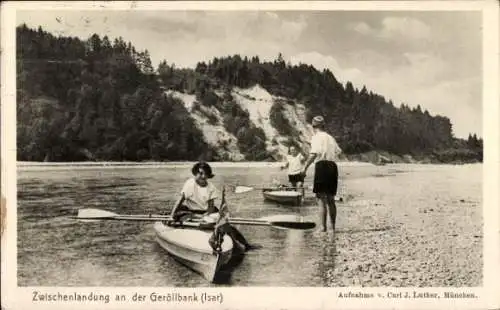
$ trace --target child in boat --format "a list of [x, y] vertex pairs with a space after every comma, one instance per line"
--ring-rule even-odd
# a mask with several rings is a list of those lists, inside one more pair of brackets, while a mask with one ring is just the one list
[[292, 145], [289, 148], [289, 153], [286, 158], [286, 164], [280, 168], [283, 169], [288, 168], [288, 177], [289, 181], [294, 189], [303, 187], [304, 180], [304, 176], [302, 173], [304, 163], [306, 159], [304, 157], [301, 153], [299, 153], [296, 147]]
[[[209, 164], [204, 162], [198, 162], [193, 166], [191, 170], [193, 177], [187, 180], [184, 184], [181, 191], [181, 196], [175, 204], [171, 212], [172, 218], [176, 221], [197, 215], [206, 219], [213, 219], [213, 223], [218, 222], [218, 218], [212, 216], [219, 213], [219, 209], [215, 205], [215, 199], [219, 198], [218, 192], [215, 186], [208, 179], [215, 177]], [[226, 233], [233, 239], [245, 246], [246, 250], [253, 248], [236, 228], [228, 224], [221, 224], [217, 223], [216, 227], [218, 231], [222, 231]], [[225, 205], [224, 197], [222, 197], [221, 207]]]

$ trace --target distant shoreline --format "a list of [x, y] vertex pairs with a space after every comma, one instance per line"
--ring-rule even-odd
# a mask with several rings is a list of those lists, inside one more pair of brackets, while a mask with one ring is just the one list
[[[160, 162], [130, 162], [132, 161], [116, 162], [111, 161], [107, 162], [93, 162], [89, 161], [75, 162], [43, 162], [17, 161], [17, 168], [44, 167], [98, 167], [107, 168], [126, 167], [130, 168], [135, 167], [139, 167], [143, 168], [148, 167], [152, 168], [159, 167], [167, 167], [171, 168], [180, 167], [189, 167], [195, 163], [195, 161], [182, 161]], [[210, 166], [222, 168], [227, 167], [280, 167], [284, 162], [267, 162], [249, 161], [247, 162], [210, 162]], [[340, 166], [372, 166], [377, 165], [370, 162], [356, 161], [347, 161], [343, 160], [336, 163]], [[390, 163], [386, 165], [429, 165], [446, 166], [451, 164], [443, 163]], [[480, 162], [475, 163], [464, 163], [459, 165], [474, 164], [483, 164]]]
[[[85, 161], [79, 162], [43, 162], [17, 161], [17, 167], [56, 167], [79, 166], [90, 167], [94, 166], [99, 167], [116, 167], [125, 166], [129, 167], [133, 166], [170, 167], [174, 167], [178, 166], [181, 167], [193, 165], [197, 161], [181, 161], [159, 162], [134, 162], [130, 161], [116, 162], [112, 161], [102, 162]], [[216, 167], [279, 167], [284, 163], [280, 161], [271, 162], [247, 161], [243, 162], [209, 162], [211, 166]], [[368, 162], [338, 161], [338, 165], [343, 166], [372, 166], [373, 164]]]
[[[363, 153], [345, 155], [344, 153], [336, 163], [340, 166], [371, 166], [396, 165], [400, 164], [407, 165], [464, 165], [482, 163], [482, 161], [476, 160], [457, 159], [446, 161], [439, 160], [434, 156], [419, 156], [416, 158], [410, 155], [401, 156], [382, 151], [371, 151]], [[130, 167], [146, 167], [150, 168], [157, 167], [187, 167], [192, 165], [197, 161], [151, 161], [147, 160], [141, 161], [98, 161], [88, 160], [87, 161], [61, 162], [17, 161], [17, 168], [30, 167], [67, 167], [71, 166], [78, 167], [100, 167], [105, 168]], [[285, 162], [279, 160], [277, 161], [208, 161], [214, 167], [278, 167]]]

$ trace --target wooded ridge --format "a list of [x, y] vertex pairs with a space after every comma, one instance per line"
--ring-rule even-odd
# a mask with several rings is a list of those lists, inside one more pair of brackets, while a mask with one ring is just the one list
[[[17, 29], [17, 121], [18, 161], [136, 161], [151, 160], [156, 161], [205, 160], [212, 161], [235, 160], [228, 155], [226, 142], [217, 144], [208, 141], [194, 114], [199, 115], [209, 125], [218, 126], [236, 139], [237, 150], [244, 156], [240, 160], [256, 161], [279, 160], [282, 154], [272, 147], [293, 144], [304, 149], [304, 134], [290, 118], [290, 108], [305, 106], [304, 122], [309, 122], [313, 115], [322, 114], [327, 121], [327, 130], [334, 136], [348, 159], [378, 161], [371, 154], [382, 154], [391, 161], [415, 161], [457, 163], [482, 161], [483, 141], [471, 132], [467, 140], [454, 137], [450, 120], [446, 116], [433, 115], [419, 106], [413, 109], [403, 103], [397, 108], [392, 101], [370, 91], [364, 86], [359, 90], [349, 81], [343, 86], [329, 69], [320, 71], [307, 64], [293, 65], [285, 63], [280, 54], [274, 61], [261, 61], [257, 56], [250, 58], [235, 55], [198, 63], [195, 69], [178, 68], [164, 60], [154, 69], [148, 51], [138, 51], [122, 38], [111, 39], [94, 34], [87, 40], [52, 35], [40, 27], [36, 30], [21, 24]], [[268, 122], [282, 139], [276, 139], [253, 121], [251, 113], [235, 98], [235, 90], [248, 89], [257, 85], [273, 96]], [[195, 96], [194, 105], [189, 110], [181, 99], [171, 92]]]

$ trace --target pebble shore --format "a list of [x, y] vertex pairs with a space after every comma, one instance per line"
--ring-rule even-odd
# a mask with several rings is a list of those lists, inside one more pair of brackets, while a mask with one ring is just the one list
[[382, 286], [405, 287], [470, 287], [482, 285], [483, 255], [483, 227], [480, 182], [467, 184], [462, 182], [465, 176], [442, 174], [423, 175], [418, 173], [396, 173], [389, 175], [383, 175], [344, 181], [353, 199], [337, 205], [337, 229], [334, 237], [330, 230], [327, 236], [320, 236], [321, 232], [316, 233], [317, 237], [326, 239], [323, 247], [324, 255], [336, 258], [324, 263], [323, 269], [326, 286], [352, 286], [371, 287]]

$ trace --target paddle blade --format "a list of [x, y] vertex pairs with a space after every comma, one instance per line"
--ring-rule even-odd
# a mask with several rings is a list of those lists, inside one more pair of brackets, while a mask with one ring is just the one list
[[254, 188], [253, 187], [241, 186], [236, 186], [234, 192], [235, 193], [237, 194], [242, 193], [248, 192], [254, 190]]
[[303, 217], [299, 216], [300, 215], [286, 214], [282, 214], [280, 215], [274, 215], [258, 218], [257, 220], [261, 221], [274, 222], [303, 222]]
[[70, 218], [75, 219], [80, 221], [78, 222], [88, 223], [101, 222], [101, 219], [85, 219], [79, 218], [76, 216]]
[[256, 219], [234, 218], [230, 218], [229, 222], [232, 224], [246, 225], [257, 226], [271, 226], [277, 228], [306, 230], [314, 228], [316, 225], [314, 222], [304, 221], [303, 217], [295, 215], [274, 215]]
[[111, 218], [116, 216], [118, 215], [112, 212], [98, 209], [88, 208], [86, 209], [80, 209], [76, 218], [79, 219], [96, 219], [96, 220], [104, 218]]
[[288, 221], [280, 222], [282, 221], [278, 221], [276, 222], [270, 222], [270, 224], [274, 227], [288, 229], [308, 230], [316, 227], [316, 224], [313, 222], [292, 222]]
[[270, 223], [270, 225], [278, 228], [306, 230], [315, 228], [316, 224], [314, 222], [306, 221], [301, 216], [295, 215], [285, 214], [287, 215], [274, 215], [261, 218], [258, 220], [264, 220]]

